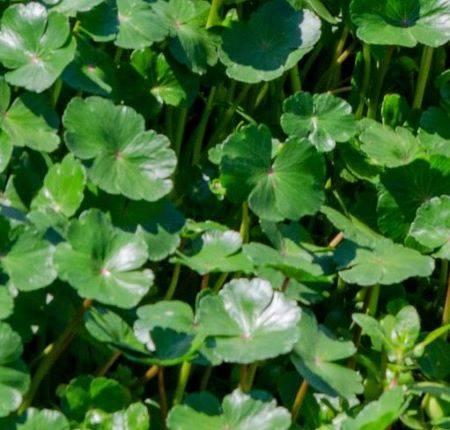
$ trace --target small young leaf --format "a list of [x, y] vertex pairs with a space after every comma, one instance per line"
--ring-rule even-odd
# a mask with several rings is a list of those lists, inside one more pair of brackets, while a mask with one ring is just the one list
[[329, 94], [316, 94], [312, 95], [307, 92], [302, 92], [292, 96], [285, 101], [283, 105], [284, 113], [281, 118], [281, 123], [284, 131], [289, 135], [308, 138], [309, 142], [313, 145], [321, 152], [327, 152], [334, 149], [336, 142], [346, 142], [357, 133], [357, 124], [351, 112], [351, 106], [344, 100]]

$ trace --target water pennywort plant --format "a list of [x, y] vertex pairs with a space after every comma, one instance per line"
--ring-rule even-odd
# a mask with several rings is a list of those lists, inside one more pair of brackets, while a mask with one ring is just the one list
[[0, 428], [7, 430], [166, 430], [289, 430], [448, 429], [450, 425], [450, 272], [450, 72], [447, 59], [450, 36], [450, 0], [5, 0], [0, 5]]

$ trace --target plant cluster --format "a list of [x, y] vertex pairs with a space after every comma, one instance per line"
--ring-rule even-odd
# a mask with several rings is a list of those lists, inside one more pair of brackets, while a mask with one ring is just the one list
[[4, 0], [0, 2], [0, 424], [1, 430], [296, 430], [450, 429], [450, 275], [450, 71], [446, 52], [450, 38], [450, 0]]

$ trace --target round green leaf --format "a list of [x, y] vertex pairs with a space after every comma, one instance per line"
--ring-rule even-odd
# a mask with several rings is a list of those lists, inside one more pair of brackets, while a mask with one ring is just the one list
[[201, 0], [159, 0], [152, 4], [153, 9], [160, 21], [165, 23], [170, 37], [170, 50], [173, 56], [181, 63], [185, 65], [195, 73], [202, 74], [206, 72], [208, 66], [213, 66], [217, 61], [217, 52], [216, 43], [213, 37], [205, 28], [210, 6], [209, 2]]
[[346, 142], [357, 133], [357, 124], [351, 112], [352, 108], [346, 101], [330, 94], [311, 94], [307, 92], [302, 92], [292, 96], [285, 101], [283, 105], [284, 113], [281, 118], [281, 124], [285, 132], [289, 135], [308, 138], [309, 142], [313, 145], [321, 152], [327, 152], [334, 149], [336, 142]]
[[13, 69], [5, 74], [6, 80], [12, 85], [20, 86], [32, 91], [41, 92], [51, 86], [74, 57], [76, 44], [74, 40], [70, 35], [69, 21], [65, 16], [56, 12], [48, 13], [45, 7], [38, 3], [32, 2], [27, 4], [19, 4], [11, 6], [3, 13], [0, 30], [0, 60], [6, 68]]
[[386, 125], [382, 125], [374, 121], [365, 122], [366, 126], [359, 138], [362, 143], [361, 148], [367, 155], [374, 164], [390, 168], [405, 165], [411, 162], [421, 154], [421, 146], [418, 139], [407, 129], [402, 127], [397, 127], [395, 130]]
[[67, 107], [63, 117], [63, 122], [66, 130], [65, 139], [68, 147], [76, 156], [84, 160], [93, 160], [92, 164], [88, 169], [88, 173], [91, 180], [102, 189], [111, 194], [122, 194], [131, 199], [155, 201], [169, 193], [172, 187], [172, 182], [169, 178], [174, 171], [176, 164], [176, 154], [171, 150], [169, 141], [165, 136], [157, 134], [153, 131], [145, 131], [145, 123], [144, 118], [131, 108], [124, 106], [116, 106], [110, 101], [97, 97], [90, 97], [86, 99], [74, 98]]
[[149, 430], [150, 426], [150, 418], [147, 407], [141, 403], [134, 403], [126, 409], [109, 414], [100, 410], [96, 409], [88, 411], [83, 423], [83, 429], [95, 430], [99, 428], [107, 430], [113, 430], [117, 429], [124, 430]]
[[258, 396], [250, 394], [246, 394], [238, 389], [224, 398], [220, 414], [208, 414], [197, 410], [187, 405], [177, 405], [171, 409], [167, 421], [168, 426], [170, 430], [189, 430], [193, 429], [204, 430], [216, 429], [239, 430], [259, 429], [260, 430], [287, 430], [291, 424], [291, 420], [289, 412], [284, 408], [276, 406], [276, 401], [269, 398], [261, 399], [262, 396]]
[[108, 217], [98, 210], [90, 210], [82, 214], [79, 219], [71, 222], [68, 229], [67, 236], [68, 242], [58, 245], [55, 259], [60, 277], [74, 287], [82, 297], [93, 299], [102, 303], [114, 305], [123, 308], [130, 308], [136, 305], [148, 291], [153, 282], [153, 273], [149, 269], [139, 270], [148, 258], [146, 242], [139, 235], [125, 232], [113, 227]]
[[411, 226], [409, 234], [422, 245], [432, 250], [437, 250], [436, 257], [448, 260], [450, 260], [450, 196], [434, 197], [421, 206], [418, 210], [414, 221]]
[[[1, 126], [3, 131], [2, 136], [7, 137], [6, 147], [12, 145], [21, 147], [25, 146], [37, 151], [48, 152], [52, 152], [58, 147], [60, 140], [58, 135], [59, 119], [55, 112], [50, 107], [47, 98], [41, 95], [26, 93], [15, 100], [6, 112], [4, 112], [1, 121]], [[5, 149], [7, 155], [8, 148]]]
[[412, 277], [425, 277], [431, 275], [434, 269], [434, 263], [432, 258], [422, 255], [417, 251], [392, 242], [386, 239], [376, 242], [372, 249], [358, 245], [350, 241], [344, 241], [342, 245], [338, 247], [335, 253], [335, 259], [340, 269], [339, 274], [344, 281], [348, 283], [364, 286], [369, 286], [377, 284], [388, 285], [398, 283]]
[[113, 413], [127, 407], [130, 399], [126, 389], [117, 381], [103, 377], [80, 376], [70, 382], [64, 389], [61, 394], [61, 398], [62, 410], [69, 419], [82, 422], [89, 410], [96, 409], [109, 413]]
[[0, 260], [0, 264], [2, 268], [8, 276], [10, 284], [16, 288], [23, 291], [30, 291], [42, 288], [48, 286], [56, 279], [57, 273], [54, 266], [54, 247], [42, 238], [42, 235], [30, 228], [23, 231], [13, 243], [7, 253]]
[[336, 362], [352, 356], [356, 351], [356, 349], [351, 341], [343, 341], [335, 339], [326, 328], [318, 325], [315, 316], [310, 312], [303, 312], [298, 326], [299, 338], [294, 348], [291, 359], [296, 368], [306, 381], [310, 384], [317, 390], [329, 396], [335, 396], [350, 397], [363, 391], [361, 376], [355, 371], [337, 363]]
[[433, 197], [437, 197], [448, 193], [450, 189], [450, 159], [442, 156], [432, 156], [429, 161], [418, 159], [407, 165], [388, 170], [380, 176], [381, 183], [377, 211], [380, 230], [394, 240], [403, 240], [406, 236], [420, 206]]
[[445, 44], [450, 38], [450, 27], [448, 23], [450, 19], [450, 2], [446, 0], [382, 0], [375, 2], [368, 2], [364, 0], [352, 0], [351, 7], [351, 16], [354, 23], [357, 27], [357, 36], [366, 43], [384, 45], [398, 45], [408, 47], [414, 47], [419, 43], [429, 46], [436, 47]]
[[200, 238], [194, 241], [192, 248], [192, 252], [188, 254], [179, 252], [177, 257], [173, 258], [173, 262], [179, 263], [187, 266], [196, 271], [202, 275], [213, 272], [232, 272], [241, 271], [247, 273], [252, 272], [253, 266], [248, 258], [241, 252], [242, 242], [241, 235], [237, 232], [229, 230], [224, 232], [218, 231], [212, 231], [204, 233]]
[[274, 291], [270, 283], [261, 279], [236, 279], [226, 284], [219, 294], [206, 296], [199, 302], [198, 320], [207, 337], [207, 345], [212, 349], [226, 362], [247, 363], [274, 357], [289, 352], [297, 340], [298, 332], [296, 325], [300, 317], [300, 310], [294, 302], [284, 297], [282, 293]]
[[219, 58], [225, 66], [227, 75], [233, 79], [244, 82], [253, 83], [272, 80], [280, 76], [287, 70], [292, 67], [307, 53], [312, 49], [320, 37], [320, 20], [309, 10], [296, 11], [286, 0], [271, 0], [258, 8], [247, 22], [233, 21], [230, 27], [225, 30], [222, 36], [222, 44], [219, 51]]
[[39, 410], [34, 408], [29, 408], [24, 414], [13, 420], [9, 420], [4, 430], [40, 430], [44, 429], [55, 430], [69, 430], [70, 428], [69, 423], [65, 416], [58, 411], [46, 409]]
[[0, 322], [0, 413], [0, 417], [5, 417], [11, 412], [16, 410], [21, 404], [23, 395], [27, 390], [29, 385], [30, 379], [20, 358], [22, 351], [22, 344], [20, 336], [15, 332], [11, 328], [7, 323]]
[[[238, 130], [223, 143], [223, 153], [220, 165], [221, 175], [220, 179], [227, 191], [227, 196], [232, 200], [238, 203], [248, 198], [250, 208], [262, 219], [273, 221], [279, 221], [286, 219], [297, 220], [303, 216], [314, 214], [320, 207], [324, 199], [323, 186], [325, 179], [325, 169], [323, 157], [309, 143], [304, 140], [299, 141], [294, 138], [283, 144], [272, 162], [272, 144], [270, 132], [267, 127], [251, 125]], [[301, 193], [297, 192], [301, 188]]]

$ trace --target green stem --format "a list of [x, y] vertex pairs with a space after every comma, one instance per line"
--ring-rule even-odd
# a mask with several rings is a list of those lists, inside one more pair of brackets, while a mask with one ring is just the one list
[[166, 391], [165, 386], [164, 372], [164, 368], [160, 367], [159, 369], [158, 367], [158, 391], [160, 403], [160, 410], [164, 429], [165, 428], [166, 428], [165, 424], [168, 412], [168, 404]]
[[307, 393], [309, 385], [307, 381], [303, 380], [296, 395], [293, 405], [291, 409], [291, 413], [292, 421], [295, 423], [296, 420]]
[[196, 129], [194, 141], [192, 145], [193, 148], [192, 165], [196, 165], [200, 159], [203, 142], [206, 131], [207, 125], [214, 106], [214, 102], [217, 90], [217, 87], [212, 87], [210, 92], [197, 129]]
[[204, 372], [201, 379], [200, 386], [200, 391], [205, 391], [207, 387], [212, 373], [213, 367], [214, 366], [208, 366]]
[[442, 322], [443, 325], [450, 323], [450, 274], [448, 277], [447, 283], [447, 287], [446, 296], [445, 300], [443, 313]]
[[69, 345], [75, 335], [77, 329], [81, 323], [85, 313], [92, 305], [92, 300], [85, 300], [80, 309], [72, 319], [65, 329], [54, 343], [52, 347], [48, 348], [48, 353], [44, 357], [36, 371], [33, 377], [28, 391], [24, 397], [23, 401], [19, 409], [19, 414], [22, 414], [32, 403], [41, 383], [53, 366], [57, 360]]
[[115, 53], [114, 57], [114, 61], [115, 63], [119, 63], [123, 54], [123, 48], [118, 47]]
[[164, 298], [164, 300], [171, 300], [176, 290], [181, 270], [181, 265], [177, 263], [174, 267], [170, 284], [168, 289]]
[[432, 47], [424, 46], [423, 50], [418, 78], [416, 86], [416, 89], [412, 107], [415, 109], [420, 109], [422, 105], [423, 100], [427, 84], [430, 70], [432, 63], [433, 55], [434, 51]]
[[340, 64], [338, 61], [343, 51], [349, 35], [349, 28], [345, 25], [341, 35], [341, 36], [336, 45], [332, 61], [329, 70], [326, 75], [328, 79], [327, 82], [327, 88], [334, 88], [340, 80], [341, 75]]
[[269, 83], [267, 82], [265, 82], [262, 86], [255, 99], [254, 109], [256, 110], [260, 105], [264, 99], [268, 92], [269, 88]]
[[96, 373], [96, 376], [101, 377], [99, 376], [104, 376], [122, 355], [122, 351], [116, 351], [112, 353], [112, 354], [109, 358], [106, 363], [99, 368]]
[[184, 361], [181, 366], [179, 375], [178, 382], [175, 392], [173, 403], [175, 405], [180, 404], [183, 398], [185, 391], [189, 378], [191, 371], [192, 366], [191, 362]]
[[378, 304], [380, 293], [380, 284], [376, 284], [371, 287], [369, 294], [371, 294], [370, 295], [368, 303], [367, 312], [369, 316], [375, 317], [375, 316], [377, 312]]
[[213, 291], [217, 293], [218, 292], [219, 292], [226, 280], [228, 276], [228, 274], [229, 273], [225, 272], [221, 274], [217, 280], [213, 288]]
[[165, 119], [165, 133], [171, 142], [174, 142], [174, 108], [170, 106], [167, 106], [166, 108], [164, 121]]
[[57, 79], [54, 85], [53, 91], [51, 99], [52, 105], [55, 109], [56, 108], [59, 97], [60, 96], [63, 84], [62, 79], [58, 78], [60, 79]]
[[302, 89], [301, 81], [300, 76], [299, 69], [297, 65], [296, 65], [290, 69], [289, 73], [292, 91], [295, 93], [300, 92]]
[[240, 233], [242, 240], [244, 243], [248, 242], [249, 238], [249, 230], [250, 220], [248, 204], [246, 201], [242, 204], [242, 219], [240, 229]]
[[366, 102], [369, 85], [370, 81], [372, 64], [371, 63], [371, 59], [370, 46], [367, 44], [363, 44], [363, 52], [364, 66], [363, 79], [361, 87], [360, 95], [360, 99], [358, 107], [355, 113], [355, 117], [358, 119], [361, 119], [363, 115], [364, 109]]
[[379, 65], [376, 82], [374, 88], [374, 90], [370, 99], [368, 113], [367, 115], [369, 118], [376, 119], [379, 101], [384, 80], [385, 77], [390, 64], [394, 48], [393, 46], [388, 46], [386, 50], [384, 58], [381, 61]]
[[210, 140], [210, 144], [212, 145], [218, 142], [222, 136], [223, 133], [226, 129], [230, 123], [239, 105], [243, 102], [247, 95], [251, 87], [250, 85], [245, 85], [242, 89], [235, 101], [232, 104], [225, 112], [221, 118], [219, 125], [212, 136]]
[[241, 365], [240, 372], [240, 379], [239, 386], [242, 391], [247, 393], [251, 390], [254, 380], [256, 373], [257, 368], [258, 366], [258, 362], [257, 364], [256, 362], [248, 365]]
[[174, 140], [174, 148], [177, 155], [178, 157], [180, 153], [183, 140], [186, 123], [187, 116], [188, 112], [188, 108], [182, 108], [179, 113], [176, 126]]
[[220, 10], [222, 6], [223, 0], [212, 0], [212, 1], [207, 20], [206, 27], [207, 29], [216, 25], [218, 25], [221, 23]]

